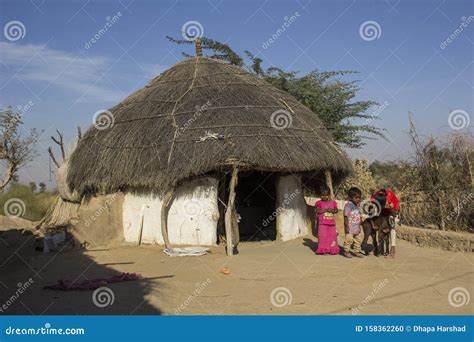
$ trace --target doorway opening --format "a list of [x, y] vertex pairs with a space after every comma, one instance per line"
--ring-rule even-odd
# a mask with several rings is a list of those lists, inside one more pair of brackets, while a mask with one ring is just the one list
[[240, 241], [275, 240], [277, 235], [276, 226], [276, 175], [273, 173], [254, 171], [239, 173], [238, 183], [236, 189], [236, 210], [240, 218], [239, 227], [240, 237]]

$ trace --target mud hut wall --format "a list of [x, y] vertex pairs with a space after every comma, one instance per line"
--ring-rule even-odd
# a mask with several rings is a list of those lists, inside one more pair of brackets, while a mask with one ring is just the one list
[[277, 180], [276, 218], [277, 236], [283, 241], [287, 241], [308, 234], [308, 228], [306, 222], [306, 204], [302, 189], [301, 177], [294, 175], [290, 175], [286, 176], [280, 176]]
[[114, 194], [97, 196], [83, 200], [77, 214], [77, 221], [73, 225], [72, 234], [81, 243], [87, 242], [89, 246], [107, 246], [120, 244], [123, 240], [122, 213], [122, 205], [124, 198], [123, 193], [116, 193]]
[[[211, 177], [206, 177], [187, 182], [177, 188], [168, 216], [168, 231], [170, 242], [176, 245], [215, 245], [217, 240], [217, 224], [219, 217], [217, 198], [218, 186], [218, 180]], [[140, 194], [126, 193], [123, 205], [123, 232], [126, 243], [138, 243], [140, 232], [140, 217], [143, 209], [143, 219], [142, 244], [164, 244], [161, 232], [161, 213], [162, 201], [159, 196], [150, 194]]]

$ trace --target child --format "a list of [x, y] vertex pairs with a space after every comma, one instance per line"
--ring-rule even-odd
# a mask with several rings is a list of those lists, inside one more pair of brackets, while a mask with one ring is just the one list
[[348, 194], [349, 202], [345, 204], [344, 211], [344, 228], [345, 232], [344, 251], [344, 256], [348, 258], [353, 258], [350, 252], [352, 243], [353, 244], [354, 256], [361, 258], [363, 257], [361, 250], [362, 233], [361, 224], [361, 212], [359, 206], [358, 206], [361, 201], [362, 193], [360, 189], [353, 187], [348, 190]]
[[338, 211], [336, 202], [334, 200], [330, 200], [330, 189], [325, 185], [320, 188], [321, 195], [321, 199], [315, 203], [318, 225], [318, 247], [316, 251], [317, 254], [339, 254], [339, 248], [337, 240], [336, 224], [334, 216]]

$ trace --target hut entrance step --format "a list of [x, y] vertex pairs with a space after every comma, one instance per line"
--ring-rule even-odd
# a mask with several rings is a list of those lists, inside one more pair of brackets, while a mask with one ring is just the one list
[[276, 175], [272, 173], [255, 171], [249, 172], [239, 172], [238, 183], [236, 189], [236, 200], [235, 206], [240, 219], [238, 224], [240, 236], [240, 241], [249, 241], [272, 240], [276, 240]]

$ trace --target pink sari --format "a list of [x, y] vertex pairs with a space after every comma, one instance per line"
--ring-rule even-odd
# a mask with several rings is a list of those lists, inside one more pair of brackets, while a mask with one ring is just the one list
[[[339, 254], [339, 250], [340, 251], [337, 239], [337, 235], [334, 214], [328, 213], [325, 213], [318, 215], [318, 246], [316, 252], [318, 254], [333, 254], [331, 255]], [[316, 208], [327, 209], [336, 209], [337, 205], [335, 201], [317, 201], [315, 205]]]

